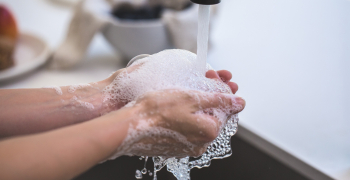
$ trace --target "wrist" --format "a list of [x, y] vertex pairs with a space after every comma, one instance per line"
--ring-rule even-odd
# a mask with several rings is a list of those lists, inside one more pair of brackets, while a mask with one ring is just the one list
[[106, 79], [101, 81], [87, 84], [78, 85], [74, 85], [62, 87], [62, 91], [69, 93], [64, 93], [65, 97], [64, 97], [65, 107], [69, 107], [75, 111], [75, 113], [81, 114], [85, 120], [89, 120], [119, 109], [125, 105], [124, 103], [116, 102], [108, 99], [103, 91], [107, 86], [111, 84], [116, 77], [123, 69], [121, 69], [110, 76]]
[[109, 159], [113, 159], [120, 156], [128, 154], [122, 146], [125, 138], [127, 138], [130, 125], [135, 123], [139, 114], [140, 108], [133, 106], [134, 107], [129, 107], [118, 110], [105, 115], [99, 118], [92, 123], [96, 123], [94, 125], [90, 124], [93, 128], [90, 132], [96, 132], [94, 136], [99, 143], [106, 151], [105, 155], [101, 161]]
[[125, 106], [125, 103], [121, 102], [119, 102], [110, 98], [108, 98], [109, 95], [103, 91], [106, 87], [112, 84], [115, 79], [121, 72], [125, 70], [126, 69], [121, 69], [113, 73], [106, 79], [95, 83], [91, 83], [95, 88], [100, 89], [99, 94], [101, 101], [96, 103], [101, 103], [100, 105], [99, 114], [102, 115], [106, 114], [110, 112], [118, 110]]
[[104, 110], [103, 103], [103, 91], [102, 93], [103, 88], [102, 84], [98, 83], [92, 83], [88, 84], [84, 84], [67, 86], [61, 87], [63, 93], [61, 97], [61, 101], [63, 104], [61, 111], [72, 114], [78, 122], [81, 122], [99, 117]]

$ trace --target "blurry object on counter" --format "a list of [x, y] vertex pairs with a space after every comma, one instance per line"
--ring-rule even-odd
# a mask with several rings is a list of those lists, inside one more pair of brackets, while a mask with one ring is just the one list
[[0, 6], [0, 70], [3, 70], [13, 66], [14, 62], [13, 55], [17, 40], [18, 36], [18, 30], [15, 18], [12, 14], [5, 6], [1, 5]]
[[155, 5], [160, 5], [166, 8], [180, 11], [181, 10], [186, 9], [186, 7], [187, 7], [191, 4], [193, 4], [188, 0], [149, 0], [149, 3], [154, 6]]
[[45, 64], [51, 54], [50, 49], [48, 45], [44, 40], [39, 37], [29, 33], [21, 32], [18, 37], [15, 50], [13, 56], [15, 64], [11, 67], [7, 69], [0, 71], [0, 82], [9, 80], [14, 78], [25, 74], [32, 71]]
[[120, 19], [139, 20], [144, 20], [159, 19], [161, 18], [161, 14], [164, 8], [163, 7], [159, 5], [153, 6], [142, 6], [138, 7], [128, 3], [124, 3], [122, 4], [121, 4], [112, 10], [112, 15]]
[[4, 6], [0, 4], [0, 82], [13, 78], [33, 70], [42, 65], [46, 62], [50, 54], [48, 46], [43, 40], [33, 35], [26, 33], [20, 33], [17, 27], [16, 21], [14, 17], [8, 9]]
[[[165, 49], [173, 48], [184, 49], [194, 52], [196, 52], [198, 6], [193, 4], [188, 0], [84, 0], [77, 4], [77, 5], [65, 39], [54, 54], [51, 65], [52, 68], [60, 69], [73, 67], [82, 60], [89, 45], [94, 35], [99, 32], [102, 32], [108, 42], [127, 60], [128, 60], [140, 54], [151, 54], [156, 53]], [[215, 15], [215, 11], [211, 14]]]
[[80, 62], [84, 56], [87, 49], [91, 41], [95, 34], [101, 30], [108, 22], [108, 18], [102, 14], [107, 14], [110, 8], [103, 0], [87, 0], [89, 1], [82, 0], [75, 6], [74, 10], [74, 14], [70, 23], [67, 34], [65, 38], [58, 48], [53, 54], [52, 59], [50, 64], [50, 68], [55, 69], [61, 69], [68, 68], [72, 67]]
[[58, 5], [70, 7], [75, 5], [81, 0], [48, 0]]
[[176, 48], [179, 49], [185, 49], [194, 52], [196, 52], [197, 27], [198, 7], [187, 0], [188, 4], [180, 10], [169, 9], [159, 5], [152, 6], [148, 4], [141, 6], [133, 6], [126, 11], [122, 6], [131, 6], [131, 4], [125, 3], [121, 3], [112, 10], [114, 16], [112, 21], [107, 25], [106, 25], [102, 31], [107, 41], [127, 60], [129, 60], [140, 54], [153, 54], [166, 49]]
[[142, 6], [146, 6], [155, 7], [160, 6], [164, 8], [176, 10], [180, 11], [181, 10], [182, 10], [191, 3], [189, 0], [107, 0], [112, 6], [113, 7], [117, 7], [121, 4], [132, 4], [132, 6], [137, 8]]

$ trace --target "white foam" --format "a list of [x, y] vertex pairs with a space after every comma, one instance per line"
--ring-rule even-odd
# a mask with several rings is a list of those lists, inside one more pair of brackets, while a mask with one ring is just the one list
[[[117, 149], [117, 153], [109, 159], [114, 159], [122, 155], [127, 155], [131, 156], [136, 155], [140, 155], [140, 152], [149, 151], [149, 153], [153, 153], [154, 155], [159, 154], [167, 154], [167, 157], [177, 156], [179, 155], [186, 156], [189, 152], [193, 152], [195, 145], [188, 141], [186, 137], [179, 133], [175, 131], [161, 127], [156, 127], [153, 121], [149, 120], [139, 120], [137, 126], [130, 125], [127, 136], [124, 140], [121, 146]], [[150, 140], [160, 142], [167, 143], [167, 139], [163, 138], [166, 137], [174, 140], [181, 144], [186, 148], [182, 149], [182, 154], [178, 152], [178, 154], [174, 154], [173, 149], [161, 146], [153, 145], [141, 141], [142, 139], [147, 138]]]
[[59, 95], [63, 95], [63, 93], [60, 87], [58, 86], [50, 86], [48, 87], [44, 87], [42, 88], [50, 89], [54, 89], [57, 94]]
[[94, 110], [95, 109], [94, 105], [88, 102], [81, 101], [77, 96], [73, 96], [70, 100], [70, 101], [78, 106], [86, 108], [90, 110]]
[[198, 90], [210, 92], [216, 92], [231, 93], [230, 89], [227, 85], [216, 80], [206, 78], [204, 75], [206, 71], [197, 67], [196, 55], [188, 51], [175, 49], [176, 50], [166, 50], [148, 57], [142, 59], [131, 65], [134, 66], [141, 66], [132, 73], [124, 71], [119, 74], [112, 83], [104, 89], [104, 101], [108, 102], [109, 100], [128, 103], [135, 100], [142, 95], [148, 92], [163, 89], [171, 89], [178, 88], [190, 90]]
[[[123, 102], [129, 106], [135, 105], [135, 100], [141, 97], [148, 92], [164, 89], [191, 90], [226, 93], [231, 94], [232, 103], [235, 104], [235, 99], [228, 85], [218, 80], [208, 79], [204, 75], [209, 66], [208, 65], [205, 71], [198, 67], [196, 55], [188, 51], [182, 50], [167, 50], [139, 60], [130, 66], [138, 68], [132, 72], [125, 71], [120, 73], [111, 84], [104, 89], [104, 101], [113, 103], [118, 102]], [[147, 152], [151, 151], [155, 154], [166, 154], [164, 163], [168, 166], [168, 170], [173, 173], [179, 179], [187, 179], [184, 177], [189, 177], [189, 170], [194, 167], [204, 167], [209, 165], [211, 159], [226, 157], [231, 154], [229, 140], [231, 136], [236, 130], [238, 118], [235, 116], [229, 117], [232, 113], [232, 107], [220, 107], [218, 108], [205, 109], [196, 113], [209, 113], [218, 119], [222, 130], [220, 136], [213, 143], [222, 144], [223, 148], [208, 144], [208, 151], [203, 155], [201, 159], [193, 162], [188, 162], [186, 166], [188, 171], [184, 170], [186, 159], [178, 158], [173, 159], [168, 157], [178, 157], [185, 156], [191, 152], [196, 146], [188, 141], [183, 135], [165, 128], [153, 127], [152, 122], [147, 119], [141, 119], [148, 116], [140, 115], [140, 119], [139, 124], [129, 126], [128, 134], [124, 141], [113, 158], [123, 155], [142, 155], [141, 152]], [[138, 141], [145, 137], [154, 137], [155, 139], [166, 136], [171, 137], [186, 146], [175, 154], [173, 149], [168, 149], [150, 144], [149, 145]], [[153, 174], [156, 179], [156, 168]], [[172, 168], [170, 167], [184, 167], [182, 168]], [[199, 97], [194, 100], [200, 101]], [[230, 119], [227, 124], [227, 119]]]
[[73, 93], [77, 90], [82, 89], [86, 87], [92, 87], [92, 85], [88, 84], [79, 84], [77, 85], [73, 85], [69, 86], [68, 91], [69, 93]]

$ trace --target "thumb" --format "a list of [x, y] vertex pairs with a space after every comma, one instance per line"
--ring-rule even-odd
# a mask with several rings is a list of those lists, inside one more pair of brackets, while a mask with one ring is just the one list
[[231, 114], [235, 114], [241, 112], [245, 107], [246, 103], [244, 99], [233, 94], [215, 93], [201, 92], [198, 97], [199, 97], [199, 103], [200, 107], [204, 109], [211, 108], [224, 108], [229, 110]]

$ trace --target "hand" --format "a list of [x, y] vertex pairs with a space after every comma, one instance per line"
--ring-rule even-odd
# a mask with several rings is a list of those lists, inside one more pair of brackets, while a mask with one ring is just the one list
[[226, 118], [243, 110], [246, 102], [243, 99], [233, 95], [217, 93], [209, 93], [196, 91], [174, 90], [162, 90], [149, 93], [138, 99], [133, 107], [137, 109], [130, 121], [128, 133], [122, 145], [118, 148], [118, 152], [116, 156], [125, 155], [154, 156], [179, 157], [190, 156], [199, 156], [204, 153], [207, 147], [218, 135], [224, 123], [217, 118], [209, 114], [201, 113], [203, 109], [227, 109], [226, 114]]
[[238, 85], [235, 83], [229, 81], [232, 79], [232, 75], [229, 71], [225, 70], [216, 71], [216, 72], [213, 70], [209, 70], [208, 72], [207, 70], [206, 76], [207, 78], [220, 80], [227, 84], [230, 88], [233, 94], [235, 94], [238, 90]]
[[[206, 77], [212, 79], [216, 79], [221, 81], [227, 84], [230, 88], [233, 94], [235, 94], [238, 90], [238, 85], [235, 83], [230, 81], [232, 77], [232, 75], [229, 71], [225, 70], [216, 71], [212, 70], [208, 70], [206, 74]], [[121, 69], [112, 74], [111, 76], [104, 80], [97, 83], [101, 86], [106, 86], [112, 83], [114, 80], [120, 73], [125, 72], [131, 73], [135, 70], [139, 68], [139, 66], [132, 66], [130, 67]], [[103, 114], [104, 114], [114, 110], [117, 110], [125, 106], [126, 103], [120, 102], [108, 102], [105, 104], [110, 104], [104, 109], [104, 113], [100, 113]]]

